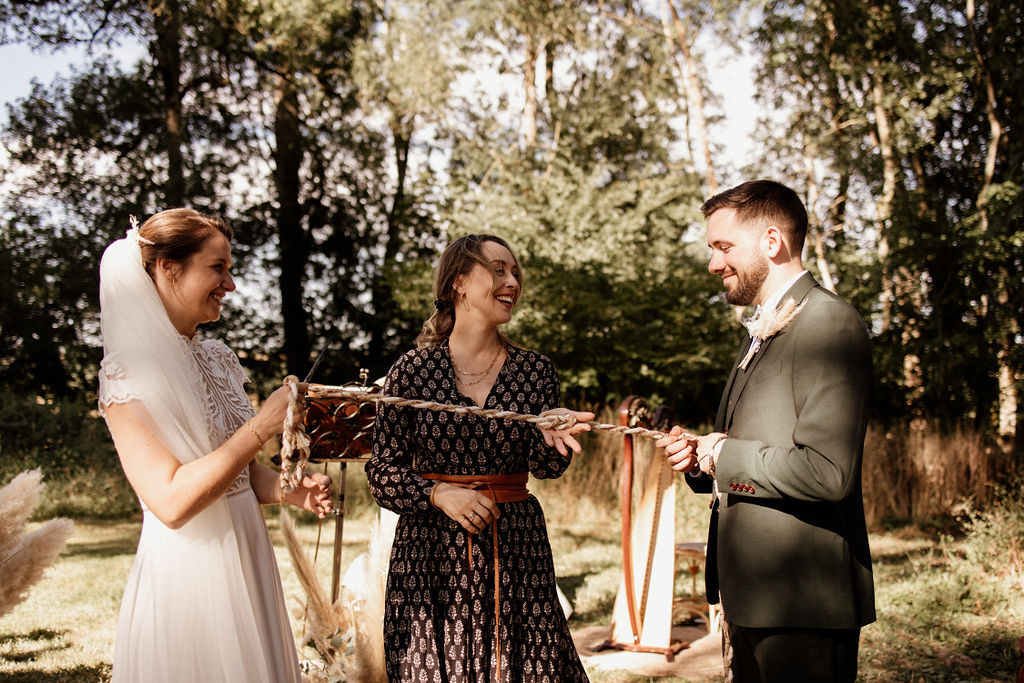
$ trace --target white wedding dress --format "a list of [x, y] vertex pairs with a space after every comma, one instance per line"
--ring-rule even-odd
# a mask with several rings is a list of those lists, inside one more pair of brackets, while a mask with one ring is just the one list
[[[224, 495], [177, 531], [164, 526], [145, 506], [141, 537], [122, 601], [114, 656], [113, 681], [137, 683], [246, 682], [284, 683], [302, 680], [272, 544], [246, 468], [238, 475]], [[108, 349], [99, 373], [100, 409], [113, 403], [131, 403], [183, 463], [226, 441], [254, 412], [243, 388], [246, 378], [236, 356], [221, 341], [188, 339], [178, 334], [173, 351], [182, 350], [187, 373], [168, 379], [179, 394], [190, 384], [196, 406], [205, 419], [207, 435], [190, 435], [187, 420], [161, 419], [161, 405], [174, 403], [167, 390], [147, 393], [144, 379], [136, 376], [117, 351]]]

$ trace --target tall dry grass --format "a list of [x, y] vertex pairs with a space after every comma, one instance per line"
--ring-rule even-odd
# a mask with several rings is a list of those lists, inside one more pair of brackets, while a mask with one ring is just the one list
[[303, 676], [304, 683], [331, 683], [335, 681], [350, 681], [354, 683], [381, 683], [386, 680], [384, 643], [381, 626], [383, 622], [388, 559], [397, 517], [389, 516], [386, 523], [382, 514], [379, 521], [371, 526], [368, 550], [353, 561], [343, 578], [339, 598], [332, 603], [313, 562], [308, 556], [289, 513], [282, 508], [279, 515], [280, 528], [296, 574], [304, 593], [304, 606], [298, 615], [303, 623], [302, 643], [310, 643], [322, 658], [321, 666], [310, 666]]
[[865, 441], [863, 475], [865, 510], [869, 524], [888, 522], [907, 522], [918, 523], [958, 514], [966, 503], [980, 508], [992, 501], [995, 484], [1010, 472], [1011, 464], [998, 450], [987, 444], [980, 432], [962, 427], [944, 432], [933, 426], [921, 424], [900, 425], [888, 428], [873, 424], [869, 427]]
[[[621, 495], [624, 464], [624, 437], [608, 432], [586, 432], [579, 437], [583, 450], [560, 478], [552, 480], [531, 480], [530, 489], [542, 503], [548, 523], [586, 533], [619, 528], [621, 516]], [[681, 477], [676, 477], [676, 539], [682, 541], [697, 541], [706, 538], [708, 518], [708, 496], [692, 494]], [[654, 448], [654, 442], [646, 438], [635, 438], [633, 448], [633, 468], [632, 505], [635, 510], [642, 492], [648, 468], [655, 457], [663, 457], [663, 452]], [[617, 406], [579, 408], [594, 411], [599, 422], [620, 424]]]
[[[992, 502], [995, 486], [1012, 473], [1013, 465], [976, 430], [964, 427], [944, 431], [932, 425], [913, 424], [888, 427], [872, 424], [868, 429], [865, 441], [862, 481], [866, 516], [870, 525], [886, 523], [918, 523], [957, 516], [967, 504], [979, 509]], [[580, 440], [583, 450], [562, 477], [556, 480], [531, 482], [531, 487], [542, 501], [548, 518], [554, 524], [572, 527], [616, 524], [619, 518], [620, 490], [623, 465], [623, 437], [606, 432], [583, 433]], [[706, 497], [692, 495], [681, 478], [677, 478], [677, 525], [680, 537], [701, 538], [706, 530]], [[646, 467], [656, 452], [649, 439], [636, 439], [634, 450], [634, 499], [638, 495]], [[618, 409], [607, 406], [597, 409], [598, 421], [619, 424]]]

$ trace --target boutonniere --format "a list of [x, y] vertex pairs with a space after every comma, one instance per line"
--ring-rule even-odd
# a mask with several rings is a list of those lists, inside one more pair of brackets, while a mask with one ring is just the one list
[[763, 341], [769, 339], [782, 331], [805, 306], [806, 302], [797, 305], [794, 299], [790, 296], [782, 306], [770, 311], [762, 311], [757, 315], [750, 319], [742, 321], [753, 339], [751, 345], [739, 366], [744, 371], [760, 348]]

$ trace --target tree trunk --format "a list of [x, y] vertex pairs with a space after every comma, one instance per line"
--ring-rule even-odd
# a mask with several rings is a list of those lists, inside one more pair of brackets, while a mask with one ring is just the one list
[[[888, 226], [897, 187], [899, 163], [896, 154], [889, 122], [889, 113], [884, 100], [884, 89], [879, 65], [874, 64], [870, 75], [872, 106], [875, 118], [875, 132], [883, 164], [883, 182], [881, 195], [876, 206], [876, 227], [879, 237], [879, 256], [882, 268], [882, 329], [889, 332], [893, 325], [893, 304], [897, 301], [907, 302], [906, 310], [920, 311], [922, 306], [922, 292], [915, 272], [905, 266], [893, 268], [890, 256], [890, 246], [888, 238]], [[915, 317], [907, 316], [900, 320], [900, 340], [904, 351], [903, 364], [903, 380], [907, 393], [907, 401], [913, 415], [911, 427], [923, 427], [922, 417], [917, 407], [920, 403], [919, 399], [924, 390], [919, 356], [915, 351], [920, 335], [920, 328]]]
[[831, 267], [827, 259], [824, 241], [825, 225], [818, 217], [816, 207], [819, 195], [819, 187], [814, 174], [814, 166], [812, 157], [805, 152], [804, 161], [806, 180], [808, 190], [807, 205], [810, 221], [808, 227], [808, 233], [814, 253], [815, 260], [822, 286], [832, 293], [836, 292], [834, 279], [831, 272]]
[[556, 53], [555, 43], [552, 39], [546, 42], [544, 49], [545, 57], [545, 76], [544, 80], [545, 88], [543, 95], [548, 107], [548, 112], [550, 115], [550, 98], [554, 96], [554, 65]]
[[526, 53], [523, 66], [524, 103], [521, 124], [525, 154], [530, 154], [536, 144], [537, 132], [538, 97], [536, 83], [536, 71], [540, 50], [540, 46], [535, 34], [527, 34]]
[[164, 90], [165, 125], [168, 179], [165, 194], [167, 208], [183, 206], [185, 202], [185, 191], [182, 147], [184, 138], [182, 104], [179, 9], [176, 0], [157, 0], [149, 2], [150, 11], [153, 17], [156, 37], [156, 52], [157, 66], [163, 80]]
[[675, 43], [684, 62], [683, 77], [690, 119], [693, 121], [706, 168], [706, 180], [710, 194], [716, 194], [719, 187], [711, 154], [708, 130], [704, 110], [704, 104], [699, 75], [699, 66], [690, 48], [687, 28], [680, 18], [672, 0], [662, 0], [662, 19], [666, 35], [670, 37], [669, 20], [676, 36]]
[[[1009, 456], [1016, 443], [1018, 401], [1017, 378], [1010, 361], [1016, 338], [1019, 331], [1010, 305], [1009, 286], [1010, 273], [1001, 265], [997, 270], [996, 298], [1000, 305], [993, 308], [992, 313], [998, 318], [1006, 316], [1005, 322], [995, 326], [999, 333], [997, 356], [998, 406], [998, 439], [1001, 450]], [[974, 25], [975, 17], [975, 0], [966, 0], [966, 22], [984, 83], [986, 112], [990, 133], [983, 178], [977, 201], [982, 232], [989, 232], [988, 193], [993, 183], [1001, 138], [1004, 130], [995, 107], [996, 99], [995, 86]]]
[[848, 143], [843, 120], [843, 103], [837, 76], [838, 65], [833, 45], [838, 33], [832, 13], [826, 11], [824, 18], [826, 26], [826, 38], [824, 48], [829, 67], [827, 80], [826, 103], [829, 116], [829, 123], [833, 149], [838, 151], [840, 158], [839, 178], [836, 197], [830, 205], [828, 218], [829, 224], [834, 232], [842, 232], [845, 228], [845, 215], [851, 177], [848, 148]]
[[396, 112], [391, 127], [395, 157], [395, 168], [396, 184], [391, 206], [387, 214], [387, 232], [384, 245], [384, 253], [380, 268], [374, 277], [371, 290], [373, 317], [367, 323], [370, 340], [370, 348], [380, 355], [387, 355], [396, 350], [389, 348], [388, 341], [390, 321], [394, 320], [396, 307], [390, 278], [390, 274], [395, 265], [397, 255], [401, 246], [401, 232], [407, 221], [407, 194], [405, 189], [408, 167], [408, 158], [414, 126], [410, 121], [402, 120]]
[[882, 329], [888, 331], [892, 325], [892, 305], [896, 298], [895, 287], [895, 276], [889, 262], [890, 247], [887, 233], [896, 187], [898, 166], [892, 140], [887, 111], [884, 105], [882, 81], [876, 65], [871, 74], [871, 92], [877, 142], [883, 162], [883, 182], [881, 195], [876, 204], [876, 213], [875, 220], [878, 237], [878, 249], [882, 270], [881, 314]]
[[279, 281], [284, 330], [283, 351], [288, 373], [301, 375], [305, 373], [310, 359], [310, 340], [303, 300], [304, 276], [309, 254], [308, 241], [302, 226], [302, 214], [300, 200], [300, 173], [302, 153], [298, 94], [291, 80], [278, 75], [276, 94], [276, 108], [274, 126], [276, 142], [274, 157], [276, 165], [274, 177], [278, 200], [278, 228], [281, 271]]

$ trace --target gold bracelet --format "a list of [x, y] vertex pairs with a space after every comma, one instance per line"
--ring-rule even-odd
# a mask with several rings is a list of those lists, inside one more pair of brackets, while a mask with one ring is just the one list
[[429, 501], [431, 505], [436, 508], [437, 506], [434, 500], [435, 493], [438, 486], [441, 482], [435, 482], [431, 489], [429, 497]]
[[251, 423], [251, 421], [246, 421], [245, 425], [257, 440], [258, 444], [258, 450], [262, 450], [265, 441]]

